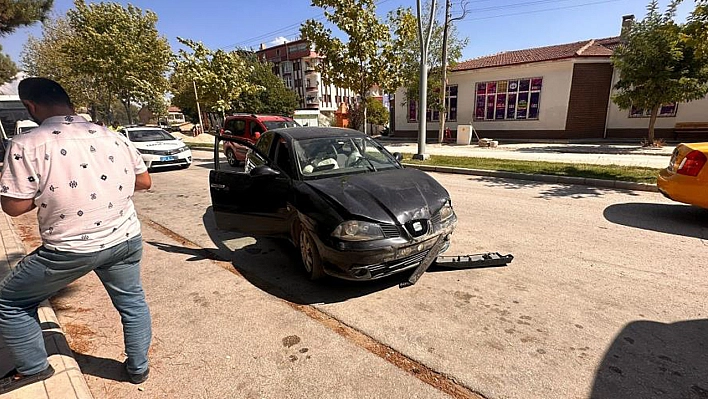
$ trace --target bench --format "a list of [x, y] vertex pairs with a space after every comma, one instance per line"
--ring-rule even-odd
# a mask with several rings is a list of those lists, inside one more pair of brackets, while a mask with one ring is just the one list
[[674, 131], [675, 140], [680, 141], [708, 141], [708, 122], [681, 122], [675, 124]]

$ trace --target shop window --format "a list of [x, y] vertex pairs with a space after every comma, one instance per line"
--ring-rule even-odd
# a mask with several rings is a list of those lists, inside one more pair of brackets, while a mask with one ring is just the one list
[[[448, 85], [446, 97], [447, 113], [446, 121], [457, 121], [457, 107], [458, 85]], [[414, 122], [418, 120], [417, 109], [417, 102], [414, 100], [408, 100], [408, 122]], [[440, 120], [440, 111], [429, 108], [426, 111], [426, 117], [428, 122], [435, 122]]]
[[476, 83], [475, 120], [495, 121], [500, 120], [535, 120], [539, 119], [540, 96], [542, 88], [542, 77], [525, 78]]

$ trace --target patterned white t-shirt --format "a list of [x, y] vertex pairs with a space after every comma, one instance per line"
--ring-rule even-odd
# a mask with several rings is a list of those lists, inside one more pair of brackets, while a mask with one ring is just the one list
[[140, 225], [132, 201], [136, 175], [145, 172], [147, 168], [138, 151], [125, 137], [76, 115], [49, 117], [40, 126], [25, 134], [14, 137], [6, 153], [0, 185], [0, 195], [21, 199], [33, 199], [38, 211], [38, 219], [43, 245], [50, 249], [82, 253], [94, 252], [116, 245], [140, 234]]

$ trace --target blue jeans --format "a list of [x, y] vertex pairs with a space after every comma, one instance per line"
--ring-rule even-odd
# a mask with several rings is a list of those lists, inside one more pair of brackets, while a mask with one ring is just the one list
[[13, 358], [17, 371], [25, 376], [43, 371], [48, 365], [47, 355], [37, 313], [38, 305], [72, 282], [92, 271], [98, 275], [120, 315], [123, 327], [125, 350], [128, 357], [127, 370], [132, 373], [143, 373], [148, 367], [147, 353], [151, 342], [151, 318], [140, 279], [140, 263], [142, 255], [142, 236], [138, 235], [116, 246], [93, 253], [79, 253], [55, 251], [40, 247], [22, 259], [18, 264], [0, 283], [0, 332]]

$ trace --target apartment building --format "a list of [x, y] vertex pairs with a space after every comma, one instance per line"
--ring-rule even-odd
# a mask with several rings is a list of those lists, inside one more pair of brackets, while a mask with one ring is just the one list
[[334, 123], [334, 115], [341, 103], [350, 104], [356, 100], [356, 94], [349, 90], [330, 85], [324, 84], [320, 73], [316, 69], [322, 57], [313, 51], [311, 44], [305, 40], [298, 40], [267, 48], [263, 43], [257, 53], [259, 59], [273, 64], [273, 72], [283, 80], [286, 86], [297, 94], [300, 100], [299, 110], [319, 110], [319, 124], [329, 125]]

